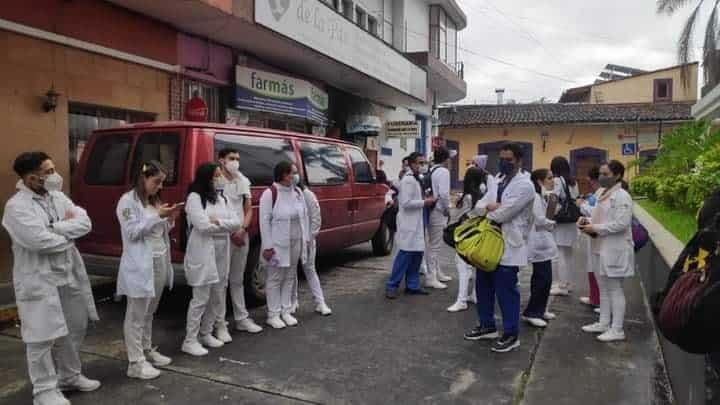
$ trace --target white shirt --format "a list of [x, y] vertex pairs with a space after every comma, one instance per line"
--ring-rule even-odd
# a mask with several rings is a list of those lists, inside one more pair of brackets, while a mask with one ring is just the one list
[[440, 212], [443, 216], [447, 216], [449, 213], [449, 207], [450, 203], [449, 199], [450, 191], [450, 173], [448, 169], [440, 165], [436, 165], [432, 167], [431, 183], [433, 195], [438, 198], [437, 204], [435, 206], [434, 210]]
[[[166, 225], [162, 222], [156, 224], [152, 227], [148, 236], [148, 241], [152, 248], [153, 257], [161, 257], [166, 253], [167, 249], [165, 238]], [[150, 204], [144, 208], [147, 216], [151, 216], [158, 215], [158, 209]]]

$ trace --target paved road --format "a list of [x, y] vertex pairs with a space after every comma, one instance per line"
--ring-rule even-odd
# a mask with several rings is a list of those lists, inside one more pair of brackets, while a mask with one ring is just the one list
[[[457, 285], [455, 281], [447, 291], [434, 291], [430, 297], [403, 296], [392, 302], [383, 298], [383, 284], [390, 271], [391, 259], [371, 257], [369, 245], [361, 245], [321, 260], [321, 278], [333, 315], [325, 318], [314, 314], [308, 290], [301, 285], [300, 326], [278, 331], [266, 329], [261, 335], [234, 333], [234, 342], [199, 359], [180, 353], [189, 289], [178, 288], [164, 298], [155, 325], [155, 341], [162, 353], [172, 356], [174, 361], [157, 380], [146, 382], [125, 378], [126, 363], [122, 335], [124, 304], [100, 297], [101, 321], [90, 330], [84, 349], [86, 375], [102, 380], [104, 387], [95, 393], [71, 394], [72, 404], [285, 404], [308, 403], [337, 404], [409, 404], [426, 403], [449, 404], [638, 404], [665, 403], [668, 395], [654, 335], [649, 323], [637, 281], [629, 285], [628, 342], [603, 346], [578, 330], [593, 319], [592, 311], [579, 307], [574, 297], [555, 301], [552, 308], [561, 316], [545, 332], [523, 328], [521, 349], [505, 355], [491, 353], [488, 344], [464, 341], [461, 334], [476, 322], [474, 307], [457, 315], [444, 312], [455, 296]], [[10, 328], [0, 333], [0, 382], [0, 404], [30, 404], [31, 388], [26, 377], [23, 345], [17, 338], [18, 328]], [[523, 302], [528, 296], [529, 272], [522, 272]], [[253, 309], [254, 319], [264, 321], [263, 307]], [[448, 250], [443, 262], [453, 270]], [[578, 273], [579, 283], [586, 274]], [[109, 295], [106, 289], [97, 295]]]

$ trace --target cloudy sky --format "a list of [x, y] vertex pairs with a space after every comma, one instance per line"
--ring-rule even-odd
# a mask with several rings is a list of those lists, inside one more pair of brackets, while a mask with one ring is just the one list
[[[555, 102], [564, 89], [592, 83], [605, 65], [611, 63], [649, 70], [677, 65], [676, 42], [692, 7], [686, 7], [671, 16], [656, 14], [656, 0], [457, 0], [468, 16], [468, 27], [459, 34], [459, 59], [465, 62], [465, 79], [468, 84], [468, 97], [460, 103], [494, 103], [496, 87], [506, 88], [505, 98], [528, 102], [544, 97]], [[695, 46], [701, 46], [706, 17], [704, 12], [698, 22]], [[695, 49], [695, 60], [701, 56], [701, 49]], [[522, 68], [534, 70], [548, 76], [531, 72]], [[509, 66], [496, 60], [509, 63], [518, 67]]]

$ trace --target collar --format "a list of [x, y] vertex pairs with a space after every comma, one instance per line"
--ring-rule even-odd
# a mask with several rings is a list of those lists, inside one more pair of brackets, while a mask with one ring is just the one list
[[16, 184], [16, 189], [21, 193], [28, 194], [32, 199], [37, 200], [44, 200], [45, 198], [50, 196], [50, 192], [45, 196], [38, 194], [34, 191], [29, 188], [23, 183], [22, 179], [20, 179]]
[[619, 182], [609, 189], [607, 189], [603, 194], [602, 193], [598, 199], [600, 201], [602, 201], [611, 197], [617, 191], [622, 188], [622, 183]]

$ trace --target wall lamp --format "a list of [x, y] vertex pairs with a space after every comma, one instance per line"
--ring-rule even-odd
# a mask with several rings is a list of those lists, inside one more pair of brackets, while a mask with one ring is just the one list
[[47, 92], [45, 95], [45, 100], [43, 106], [44, 111], [47, 112], [55, 111], [58, 104], [58, 99], [60, 94], [56, 92], [53, 85]]
[[547, 143], [549, 138], [549, 131], [547, 130], [542, 130], [540, 135], [542, 143], [542, 151], [545, 152], [546, 152]]

